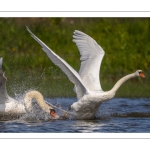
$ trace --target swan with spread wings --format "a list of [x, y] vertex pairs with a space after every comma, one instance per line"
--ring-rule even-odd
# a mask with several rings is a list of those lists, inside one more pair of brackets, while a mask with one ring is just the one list
[[43, 51], [47, 54], [51, 61], [61, 69], [67, 76], [71, 82], [75, 85], [74, 90], [76, 92], [77, 98], [78, 100], [71, 105], [71, 109], [73, 110], [73, 117], [76, 119], [92, 119], [98, 110], [100, 105], [104, 102], [109, 100], [113, 98], [115, 96], [116, 92], [121, 85], [126, 81], [132, 78], [141, 76], [139, 77], [145, 78], [145, 75], [143, 74], [142, 70], [138, 70], [135, 72], [125, 76], [118, 81], [113, 87], [110, 91], [103, 91], [100, 84], [99, 73], [100, 75], [100, 69], [101, 63], [105, 53], [101, 46], [92, 38], [86, 34], [80, 31], [76, 30], [74, 32], [73, 38], [73, 42], [75, 42], [79, 50], [81, 57], [80, 56], [81, 64], [80, 69], [78, 74], [65, 60], [61, 58], [56, 54], [43, 42], [30, 31], [28, 27], [27, 26], [27, 30], [31, 35], [42, 47]]

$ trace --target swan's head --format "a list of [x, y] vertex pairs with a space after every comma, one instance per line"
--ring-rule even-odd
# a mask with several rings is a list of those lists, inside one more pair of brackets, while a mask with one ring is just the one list
[[136, 76], [142, 77], [140, 78], [145, 78], [145, 76], [142, 70], [138, 70], [135, 72]]
[[54, 109], [50, 109], [50, 115], [55, 118], [56, 114]]

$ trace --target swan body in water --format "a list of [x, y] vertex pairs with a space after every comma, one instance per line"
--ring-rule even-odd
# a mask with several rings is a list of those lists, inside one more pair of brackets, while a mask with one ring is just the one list
[[4, 115], [15, 114], [13, 115], [17, 114], [16, 115], [25, 113], [26, 112], [25, 109], [24, 105], [20, 103], [16, 100], [8, 96], [6, 88], [6, 82], [7, 80], [2, 70], [2, 63], [3, 59], [1, 57], [0, 60], [0, 114], [2, 115], [6, 114]]
[[143, 74], [142, 70], [138, 70], [135, 72], [128, 75], [127, 75], [119, 80], [110, 91], [103, 91], [100, 84], [99, 75], [101, 63], [105, 52], [104, 51], [100, 45], [98, 45], [96, 41], [92, 38], [86, 34], [80, 31], [76, 30], [75, 31], [73, 37], [73, 42], [75, 42], [79, 50], [81, 57], [80, 56], [81, 64], [80, 69], [78, 74], [65, 60], [61, 58], [56, 54], [44, 43], [30, 31], [28, 27], [27, 26], [27, 30], [31, 35], [42, 47], [43, 51], [47, 54], [51, 61], [61, 69], [68, 77], [71, 82], [75, 85], [74, 90], [76, 92], [78, 101], [73, 103], [70, 108], [73, 110], [73, 117], [76, 119], [92, 119], [98, 110], [100, 105], [104, 102], [109, 100], [113, 98], [115, 95], [119, 87], [126, 81], [132, 78], [141, 76], [139, 77], [145, 78], [144, 74]]
[[3, 59], [1, 57], [0, 59], [0, 115], [4, 117], [4, 116], [8, 116], [10, 115], [15, 116], [19, 116], [24, 114], [32, 110], [32, 100], [35, 99], [40, 107], [44, 112], [50, 113], [50, 109], [53, 109], [53, 107], [47, 104], [44, 99], [41, 93], [35, 90], [29, 91], [25, 94], [23, 103], [20, 102], [10, 97], [9, 96], [7, 93], [6, 86], [6, 82], [7, 80], [2, 70], [2, 63]]

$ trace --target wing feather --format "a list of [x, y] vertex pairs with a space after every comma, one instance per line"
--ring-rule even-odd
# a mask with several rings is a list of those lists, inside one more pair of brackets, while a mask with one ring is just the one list
[[27, 26], [27, 30], [36, 41], [41, 45], [44, 52], [46, 53], [53, 63], [59, 67], [60, 67], [60, 68], [68, 77], [71, 82], [75, 84], [77, 91], [76, 89], [77, 97], [79, 100], [84, 94], [89, 92], [89, 91], [85, 86], [82, 81], [81, 78], [77, 72], [65, 61], [56, 54], [45, 44], [30, 31], [28, 27]]
[[75, 42], [79, 50], [81, 56], [80, 58], [81, 64], [79, 72], [80, 78], [81, 76], [82, 81], [84, 84], [88, 89], [93, 91], [98, 90], [102, 90], [100, 83], [100, 78], [99, 80], [100, 74], [100, 68], [103, 57], [105, 53], [101, 46], [97, 44], [97, 42], [92, 38], [86, 34], [80, 31], [76, 30], [75, 31], [73, 37], [73, 42]]

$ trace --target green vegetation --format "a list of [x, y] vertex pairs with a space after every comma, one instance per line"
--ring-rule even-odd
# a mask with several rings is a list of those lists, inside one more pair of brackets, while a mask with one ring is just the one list
[[19, 94], [31, 89], [37, 89], [46, 97], [73, 97], [76, 95], [73, 91], [73, 85], [59, 68], [52, 63], [47, 56], [41, 49], [41, 47], [30, 35], [26, 30], [27, 25], [33, 33], [43, 41], [55, 52], [64, 59], [74, 68], [78, 71], [80, 66], [79, 52], [76, 46], [72, 41], [72, 38], [74, 30], [79, 30], [85, 32], [96, 40], [103, 48], [105, 52], [105, 55], [102, 62], [100, 75], [101, 83], [103, 90], [108, 90], [112, 88], [116, 81], [125, 75], [133, 72], [141, 68], [146, 75], [146, 79], [136, 78], [126, 82], [117, 92], [116, 97], [150, 97], [150, 55], [150, 18], [0, 18], [0, 57], [3, 57], [3, 69], [6, 73], [7, 80], [7, 87], [9, 95], [14, 96], [14, 94]]

